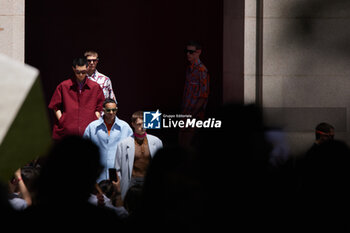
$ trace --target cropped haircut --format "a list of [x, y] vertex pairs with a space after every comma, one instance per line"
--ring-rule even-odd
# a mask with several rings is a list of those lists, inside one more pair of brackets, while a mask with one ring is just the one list
[[98, 57], [98, 53], [96, 51], [88, 50], [90, 51], [86, 51], [84, 54], [84, 55], [87, 59], [88, 56], [94, 56]]
[[86, 58], [82, 57], [84, 58], [75, 58], [72, 63], [72, 65], [75, 69], [76, 67], [77, 66], [86, 66], [86, 67], [88, 66], [88, 62]]
[[103, 108], [105, 108], [105, 105], [109, 103], [113, 103], [117, 104], [115, 100], [110, 98], [106, 98], [103, 104]]
[[188, 40], [187, 46], [193, 46], [197, 49], [195, 50], [198, 50], [202, 49], [202, 47], [200, 43], [198, 41], [190, 40], [189, 42]]
[[98, 184], [104, 194], [109, 198], [111, 198], [114, 191], [114, 187], [112, 181], [110, 180], [103, 180], [98, 183]]

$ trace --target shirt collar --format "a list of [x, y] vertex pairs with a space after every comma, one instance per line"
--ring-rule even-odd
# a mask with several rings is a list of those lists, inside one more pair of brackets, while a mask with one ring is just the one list
[[190, 67], [191, 67], [192, 70], [194, 66], [199, 66], [201, 63], [200, 59], [197, 59], [196, 61], [192, 63]]
[[77, 85], [80, 90], [82, 89], [85, 84], [87, 80], [87, 78], [86, 78], [81, 82], [80, 83], [77, 79], [75, 80]]
[[[121, 125], [119, 124], [120, 122], [120, 121], [118, 117], [116, 116], [115, 115], [115, 120], [113, 124], [114, 125]], [[98, 119], [100, 124], [104, 124], [104, 119], [102, 115], [99, 119]]]
[[[72, 83], [71, 88], [75, 87], [74, 86], [78, 88], [79, 90], [79, 85], [77, 79], [74, 77], [71, 78]], [[89, 88], [90, 88], [89, 84], [90, 82], [88, 78], [86, 77], [84, 82], [82, 86], [82, 87], [87, 86]]]
[[90, 76], [87, 77], [91, 78], [95, 80], [99, 75], [99, 71], [98, 73], [97, 68], [94, 73]]
[[195, 65], [199, 65], [201, 63], [200, 59], [197, 59], [194, 63]]

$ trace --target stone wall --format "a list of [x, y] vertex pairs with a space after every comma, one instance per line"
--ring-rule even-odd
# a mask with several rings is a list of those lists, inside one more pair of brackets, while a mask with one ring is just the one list
[[15, 59], [19, 61], [24, 62], [24, 52], [25, 20], [25, 0], [0, 0], [0, 53]]

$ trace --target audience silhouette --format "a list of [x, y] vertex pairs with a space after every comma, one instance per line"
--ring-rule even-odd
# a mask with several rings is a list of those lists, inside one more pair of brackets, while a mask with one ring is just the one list
[[[36, 205], [28, 208], [24, 213], [24, 219], [31, 221], [38, 220], [56, 227], [65, 229], [69, 227], [76, 227], [80, 229], [118, 229], [123, 228], [123, 225], [114, 212], [105, 208], [92, 205], [87, 201], [95, 185], [96, 180], [100, 174], [102, 167], [100, 163], [100, 156], [98, 147], [89, 140], [76, 136], [70, 136], [63, 139], [53, 146], [46, 159], [36, 183], [37, 196]], [[101, 224], [109, 221], [112, 224]]]
[[312, 152], [307, 152], [307, 155], [299, 159], [297, 165], [297, 170], [301, 179], [299, 180], [300, 186], [297, 198], [299, 202], [298, 208], [304, 211], [300, 211], [300, 222], [307, 228], [313, 231], [324, 230], [335, 232], [341, 232], [350, 230], [348, 218], [350, 217], [348, 211], [350, 207], [350, 193], [348, 185], [350, 174], [349, 163], [350, 165], [350, 152], [349, 148], [344, 142], [337, 140], [331, 140], [321, 144], [313, 149]]
[[71, 227], [75, 229], [102, 229], [140, 231], [198, 231], [214, 228], [217, 232], [231, 230], [249, 232], [260, 231], [277, 232], [292, 231], [305, 231], [314, 232], [324, 230], [335, 232], [349, 231], [348, 211], [350, 207], [348, 181], [350, 174], [350, 150], [346, 143], [338, 140], [331, 140], [321, 144], [297, 159], [291, 158], [278, 166], [271, 164], [270, 156], [273, 146], [266, 138], [265, 129], [261, 109], [253, 105], [228, 104], [219, 108], [211, 115], [222, 122], [222, 128], [201, 128], [195, 136], [193, 147], [183, 147], [176, 145], [164, 147], [157, 152], [149, 165], [143, 186], [129, 190], [124, 203], [130, 214], [127, 219], [120, 219], [113, 210], [109, 210], [102, 206], [91, 205], [87, 201], [101, 172], [99, 148], [92, 142], [77, 136], [70, 136], [55, 144], [41, 164], [40, 175], [33, 185], [35, 203], [22, 212], [15, 212], [7, 202], [6, 192], [2, 190], [0, 211], [5, 220], [17, 219], [24, 223], [20, 226], [26, 227], [35, 222], [49, 224], [59, 230]]

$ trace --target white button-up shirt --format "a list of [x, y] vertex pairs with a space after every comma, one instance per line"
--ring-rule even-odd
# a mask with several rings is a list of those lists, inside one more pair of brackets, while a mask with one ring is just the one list
[[115, 94], [114, 94], [111, 81], [106, 75], [99, 73], [96, 69], [95, 72], [90, 76], [88, 76], [89, 79], [99, 84], [103, 91], [105, 98], [110, 98], [116, 100]]

